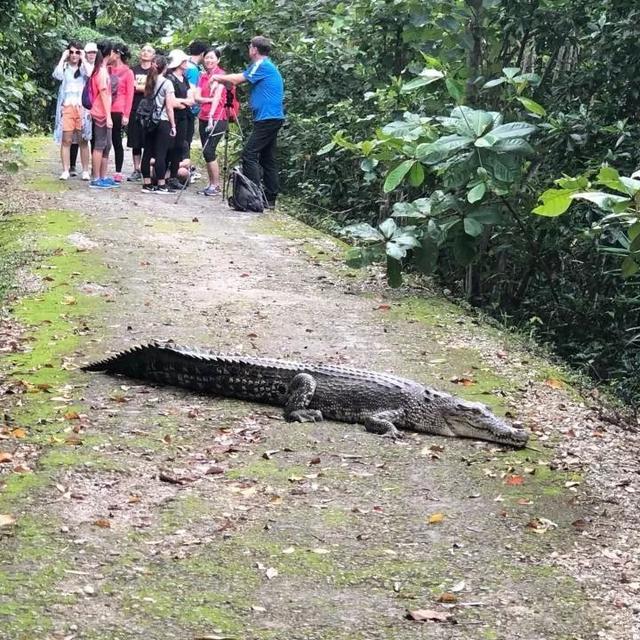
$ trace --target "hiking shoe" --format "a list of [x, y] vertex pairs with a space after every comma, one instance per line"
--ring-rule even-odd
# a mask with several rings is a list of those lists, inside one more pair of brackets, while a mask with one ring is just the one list
[[87, 171], [83, 171], [82, 174], [82, 178], [80, 178], [84, 181], [90, 181], [91, 179], [90, 173]]
[[65, 171], [62, 172], [59, 178], [59, 179], [64, 181], [68, 180], [70, 176], [70, 172], [65, 170]]
[[214, 186], [210, 186], [206, 188], [197, 192], [198, 194], [206, 196], [215, 196], [220, 195], [221, 192], [220, 187]]
[[69, 176], [72, 177], [77, 177], [78, 173], [75, 166], [71, 166], [69, 170]]
[[140, 171], [139, 170], [135, 170], [127, 177], [127, 181], [139, 181], [142, 179], [142, 175]]
[[150, 184], [146, 184], [142, 186], [142, 192], [145, 193], [150, 194], [148, 193], [154, 194], [157, 189], [158, 188], [154, 185]]
[[91, 181], [89, 185], [90, 188], [101, 189], [109, 189], [113, 188], [113, 185], [109, 183], [104, 179], [102, 179], [98, 178]]
[[181, 190], [183, 189], [183, 185], [178, 179], [174, 178], [170, 178], [166, 181], [166, 185], [170, 188], [172, 188], [176, 190]]
[[176, 192], [176, 190], [166, 184], [162, 185], [158, 185], [155, 190], [156, 195], [157, 194], [172, 194]]
[[102, 179], [102, 181], [108, 184], [112, 187], [119, 187], [120, 185], [119, 183], [114, 180], [115, 179], [108, 177], [106, 177]]
[[123, 182], [124, 178], [123, 174], [119, 172], [116, 172], [113, 177], [114, 182], [119, 183]]

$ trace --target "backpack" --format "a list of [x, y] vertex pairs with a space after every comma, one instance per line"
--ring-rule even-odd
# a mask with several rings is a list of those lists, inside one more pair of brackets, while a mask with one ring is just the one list
[[82, 106], [87, 110], [91, 110], [94, 100], [94, 95], [92, 77], [90, 77], [85, 83], [83, 89], [81, 99]]
[[231, 105], [228, 112], [229, 121], [233, 122], [237, 122], [240, 111], [241, 106], [236, 93], [236, 88], [234, 84], [232, 87], [226, 89], [226, 91], [231, 93], [232, 96]]
[[240, 167], [236, 167], [231, 170], [228, 181], [229, 191], [230, 195], [228, 199], [229, 206], [236, 211], [262, 213], [265, 207], [265, 199], [263, 190], [243, 174]]
[[149, 133], [155, 130], [159, 123], [164, 106], [159, 111], [158, 109], [155, 100], [160, 90], [164, 85], [164, 81], [158, 88], [152, 96], [146, 96], [141, 99], [136, 111], [136, 118], [141, 128], [145, 133]]

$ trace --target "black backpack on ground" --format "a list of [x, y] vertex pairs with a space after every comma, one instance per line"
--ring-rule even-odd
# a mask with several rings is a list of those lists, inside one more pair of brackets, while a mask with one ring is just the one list
[[262, 189], [242, 173], [240, 167], [235, 167], [230, 171], [228, 182], [228, 189], [229, 195], [228, 202], [230, 207], [236, 211], [262, 213], [266, 205], [264, 193]]

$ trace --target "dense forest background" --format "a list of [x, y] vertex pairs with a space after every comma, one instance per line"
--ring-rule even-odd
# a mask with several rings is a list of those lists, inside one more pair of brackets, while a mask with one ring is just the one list
[[300, 201], [307, 221], [357, 241], [348, 258], [354, 264], [384, 260], [390, 286], [398, 286], [405, 271], [430, 273], [444, 287], [508, 324], [552, 345], [564, 358], [614, 389], [634, 407], [640, 399], [640, 279], [640, 224], [637, 217], [640, 183], [629, 175], [640, 167], [638, 112], [640, 53], [640, 8], [631, 0], [356, 0], [346, 3], [329, 0], [226, 0], [214, 4], [198, 0], [85, 0], [53, 2], [1, 0], [0, 5], [0, 137], [9, 138], [26, 131], [50, 130], [55, 89], [50, 73], [67, 39], [93, 40], [117, 37], [134, 47], [148, 41], [166, 50], [199, 38], [224, 46], [223, 67], [232, 72], [245, 65], [248, 39], [254, 34], [267, 34], [275, 43], [274, 57], [286, 79], [288, 123], [281, 136], [280, 154], [285, 188]]

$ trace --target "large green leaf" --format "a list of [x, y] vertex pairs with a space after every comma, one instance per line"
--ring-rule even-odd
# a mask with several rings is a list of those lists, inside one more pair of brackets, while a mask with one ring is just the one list
[[461, 135], [476, 138], [483, 135], [493, 124], [493, 118], [489, 112], [477, 110], [461, 111], [461, 116], [456, 127], [457, 132]]
[[468, 202], [472, 204], [481, 200], [484, 196], [486, 192], [486, 183], [481, 182], [476, 185], [470, 189], [470, 190], [467, 194], [467, 198]]
[[379, 226], [380, 232], [386, 240], [391, 239], [393, 235], [397, 230], [397, 226], [395, 222], [392, 218], [386, 218]]
[[491, 147], [501, 140], [505, 140], [513, 138], [523, 138], [528, 136], [537, 131], [537, 127], [529, 123], [521, 122], [511, 122], [497, 126], [485, 135], [475, 141], [475, 146], [483, 148]]
[[594, 203], [601, 209], [605, 211], [615, 212], [619, 212], [621, 207], [625, 207], [630, 202], [629, 198], [604, 192], [598, 192], [593, 191], [589, 192], [579, 192], [570, 194], [571, 199], [584, 200]]
[[465, 233], [470, 236], [476, 237], [482, 234], [483, 229], [483, 225], [477, 220], [473, 218], [469, 217], [465, 217], [463, 222], [464, 228]]
[[449, 94], [455, 101], [459, 103], [464, 99], [465, 93], [465, 87], [464, 82], [450, 77], [446, 77], [445, 81], [445, 85]]
[[484, 149], [480, 156], [482, 165], [490, 174], [496, 180], [506, 183], [511, 183], [515, 181], [519, 178], [522, 163], [520, 157], [511, 154], [501, 153], [494, 153]]
[[627, 256], [624, 260], [621, 266], [622, 275], [624, 278], [628, 278], [636, 274], [640, 270], [640, 266], [631, 256]]
[[497, 224], [502, 222], [503, 218], [501, 209], [496, 205], [486, 205], [473, 208], [467, 212], [465, 219], [473, 219], [483, 224]]
[[417, 161], [411, 168], [409, 175], [409, 182], [411, 186], [415, 187], [419, 187], [423, 183], [425, 175], [423, 165]]
[[531, 145], [525, 140], [521, 138], [510, 138], [512, 139], [501, 140], [496, 143], [492, 148], [493, 151], [518, 154], [525, 157], [530, 157], [535, 155], [535, 151]]
[[444, 73], [441, 70], [425, 68], [419, 75], [418, 77], [402, 85], [401, 90], [402, 93], [407, 93], [415, 90], [419, 88], [430, 84], [444, 77]]
[[546, 111], [543, 106], [531, 99], [522, 96], [518, 96], [516, 99], [524, 106], [526, 110], [537, 115], [542, 116], [546, 116]]
[[344, 235], [366, 241], [381, 241], [385, 239], [380, 232], [369, 224], [364, 222], [363, 222], [345, 226], [340, 232]]
[[336, 145], [336, 141], [332, 141], [326, 144], [317, 151], [316, 155], [320, 156], [325, 154], [332, 150]]
[[411, 169], [415, 162], [415, 160], [405, 160], [388, 174], [388, 175], [383, 186], [383, 190], [386, 194], [396, 188], [402, 181], [406, 175]]
[[555, 217], [560, 215], [567, 211], [572, 202], [571, 197], [572, 191], [567, 189], [549, 189], [541, 194], [539, 198], [542, 203], [532, 210], [533, 213], [547, 217]]
[[473, 139], [469, 137], [453, 134], [455, 135], [444, 136], [433, 142], [419, 144], [416, 148], [416, 158], [422, 162], [432, 165], [440, 162], [455, 152], [468, 147], [472, 144]]

